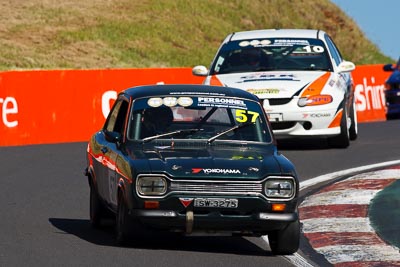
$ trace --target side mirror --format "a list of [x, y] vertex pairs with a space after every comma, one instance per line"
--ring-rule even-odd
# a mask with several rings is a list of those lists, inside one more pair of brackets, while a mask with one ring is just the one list
[[193, 66], [192, 73], [193, 75], [198, 76], [207, 76], [208, 74], [208, 70], [205, 66], [199, 65], [194, 67]]
[[352, 62], [348, 61], [344, 61], [340, 63], [338, 67], [340, 73], [345, 72], [350, 72], [354, 70], [355, 70], [355, 64]]
[[392, 64], [387, 64], [383, 66], [383, 70], [386, 71], [390, 72], [394, 70], [394, 68]]
[[108, 142], [117, 143], [117, 144], [120, 143], [121, 139], [121, 134], [117, 132], [104, 131], [105, 138]]

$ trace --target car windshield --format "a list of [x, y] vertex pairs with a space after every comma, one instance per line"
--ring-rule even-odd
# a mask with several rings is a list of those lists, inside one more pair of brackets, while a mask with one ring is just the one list
[[158, 139], [172, 139], [177, 140], [182, 139], [186, 140], [191, 139], [204, 139], [206, 142], [211, 143], [217, 140], [265, 142], [269, 144], [272, 140], [270, 129], [261, 105], [256, 101], [218, 96], [164, 96], [138, 99], [133, 102], [127, 136], [129, 140], [140, 140], [145, 143]]
[[284, 70], [316, 70], [331, 71], [332, 67], [326, 47], [322, 41], [318, 39], [273, 38], [268, 39], [262, 39], [254, 40], [254, 39], [235, 41], [231, 41], [223, 45], [219, 51], [211, 68], [211, 74], [223, 74], [245, 72], [263, 71]]

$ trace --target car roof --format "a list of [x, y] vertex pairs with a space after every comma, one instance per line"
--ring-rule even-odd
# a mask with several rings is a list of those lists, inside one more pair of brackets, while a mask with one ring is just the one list
[[287, 37], [294, 38], [307, 38], [320, 39], [326, 33], [320, 30], [314, 29], [262, 29], [264, 30], [243, 31], [239, 32], [235, 32], [230, 35], [230, 40], [232, 41], [248, 39], [259, 38], [283, 38]]
[[121, 94], [135, 99], [143, 97], [175, 94], [180, 95], [206, 95], [212, 97], [233, 97], [247, 99], [257, 101], [259, 100], [257, 96], [244, 90], [228, 87], [190, 84], [172, 84], [168, 85], [148, 85], [132, 87], [125, 90], [120, 93]]

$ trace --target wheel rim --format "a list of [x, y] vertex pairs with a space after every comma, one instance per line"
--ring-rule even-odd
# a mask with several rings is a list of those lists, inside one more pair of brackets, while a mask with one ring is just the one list
[[351, 122], [351, 118], [349, 116], [348, 118], [348, 113], [347, 108], [345, 105], [343, 108], [343, 114], [345, 121], [345, 125], [344, 125], [346, 129], [344, 129], [344, 134], [346, 135], [345, 138], [348, 139], [349, 139], [350, 133]]
[[358, 121], [356, 107], [355, 103], [353, 101], [353, 119], [352, 123], [354, 124], [354, 128], [355, 134], [358, 134]]

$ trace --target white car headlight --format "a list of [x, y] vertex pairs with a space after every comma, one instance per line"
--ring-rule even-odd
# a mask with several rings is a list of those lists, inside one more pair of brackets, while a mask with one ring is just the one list
[[138, 177], [138, 179], [136, 183], [136, 187], [137, 191], [140, 195], [147, 196], [157, 196], [165, 194], [167, 190], [167, 182], [165, 178], [161, 176], [140, 176], [142, 177]]
[[300, 107], [309, 106], [323, 105], [331, 103], [333, 100], [332, 96], [330, 95], [315, 95], [311, 96], [299, 98], [298, 102], [298, 106]]
[[266, 181], [265, 186], [265, 193], [267, 197], [272, 198], [290, 198], [294, 196], [295, 192], [294, 180], [292, 179], [280, 178], [271, 178]]

